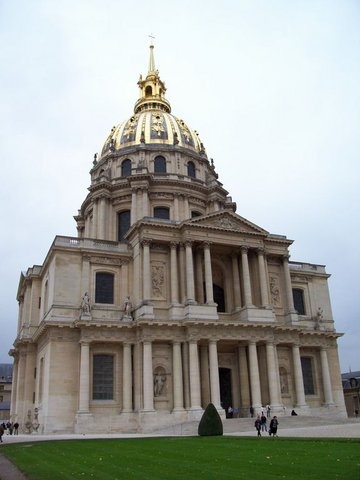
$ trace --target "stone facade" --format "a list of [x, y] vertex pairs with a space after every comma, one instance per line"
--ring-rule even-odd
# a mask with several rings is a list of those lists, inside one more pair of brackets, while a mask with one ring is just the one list
[[36, 412], [40, 432], [123, 432], [146, 431], [199, 418], [208, 403], [212, 402], [221, 413], [231, 404], [241, 416], [247, 416], [251, 405], [257, 410], [268, 403], [276, 414], [295, 408], [301, 414], [333, 414], [345, 416], [345, 410], [337, 349], [337, 334], [334, 327], [327, 282], [328, 276], [323, 266], [289, 261], [290, 239], [271, 234], [236, 213], [236, 206], [219, 180], [214, 166], [196, 132], [172, 114], [170, 104], [165, 98], [165, 87], [156, 69], [151, 45], [148, 75], [138, 81], [140, 93], [132, 117], [111, 130], [100, 155], [94, 157], [89, 192], [75, 218], [78, 231], [77, 238], [56, 236], [42, 265], [34, 266], [21, 275], [18, 292], [19, 310], [18, 334], [11, 352], [14, 358], [14, 378], [11, 411], [12, 419], [23, 423]]

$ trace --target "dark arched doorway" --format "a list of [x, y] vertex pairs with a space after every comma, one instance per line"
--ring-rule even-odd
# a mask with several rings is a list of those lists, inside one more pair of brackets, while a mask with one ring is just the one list
[[231, 369], [227, 368], [219, 368], [219, 372], [220, 394], [220, 399], [221, 405], [225, 410], [227, 412], [229, 406], [232, 406], [232, 397], [231, 374]]

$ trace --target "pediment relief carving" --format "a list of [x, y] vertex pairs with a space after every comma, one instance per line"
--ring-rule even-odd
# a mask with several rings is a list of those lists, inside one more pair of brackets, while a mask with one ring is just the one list
[[197, 217], [186, 223], [202, 227], [206, 227], [215, 228], [223, 230], [247, 233], [267, 235], [268, 232], [236, 214], [229, 212], [223, 212], [216, 212], [215, 214], [211, 214], [205, 217]]

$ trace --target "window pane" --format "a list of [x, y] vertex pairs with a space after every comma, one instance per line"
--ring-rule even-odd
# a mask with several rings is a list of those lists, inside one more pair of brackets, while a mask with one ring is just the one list
[[314, 382], [313, 380], [312, 361], [311, 357], [301, 357], [301, 363], [303, 378], [304, 387], [304, 391], [305, 395], [311, 395], [315, 394]]
[[118, 215], [118, 241], [119, 241], [123, 240], [125, 235], [129, 229], [130, 227], [130, 219], [131, 215], [130, 214], [130, 210], [125, 211], [121, 212]]
[[188, 162], [187, 168], [188, 172], [188, 176], [195, 178], [196, 174], [195, 176], [195, 165], [192, 161]]
[[154, 172], [157, 173], [166, 173], [166, 162], [165, 158], [161, 156], [157, 156], [155, 159], [154, 164]]
[[131, 160], [129, 159], [127, 159], [123, 161], [121, 165], [121, 176], [125, 177], [131, 175]]
[[114, 278], [113, 274], [105, 273], [96, 273], [96, 286], [95, 299], [95, 303], [106, 303], [110, 304], [114, 303], [114, 294], [113, 296], [114, 288]]
[[296, 311], [297, 311], [299, 315], [305, 315], [305, 308], [304, 299], [303, 290], [299, 289], [293, 289], [293, 293], [294, 307]]
[[93, 360], [93, 400], [113, 400], [113, 372], [114, 374], [113, 356], [109, 355], [94, 355]]
[[155, 218], [168, 219], [170, 218], [169, 213], [169, 208], [165, 207], [155, 207], [154, 210], [154, 216]]

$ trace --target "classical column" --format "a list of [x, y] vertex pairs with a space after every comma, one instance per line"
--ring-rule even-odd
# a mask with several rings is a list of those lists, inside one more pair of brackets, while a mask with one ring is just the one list
[[250, 275], [248, 259], [248, 248], [246, 247], [241, 247], [242, 272], [242, 276], [244, 291], [244, 296], [245, 306], [247, 307], [252, 306], [252, 297], [251, 288]]
[[122, 412], [132, 412], [132, 362], [131, 351], [132, 345], [129, 343], [124, 343], [123, 346], [123, 405]]
[[19, 354], [15, 353], [12, 355], [14, 358], [13, 368], [12, 379], [11, 400], [10, 412], [10, 416], [12, 421], [16, 421], [17, 419], [18, 414], [16, 406], [17, 399], [17, 395], [18, 373], [18, 355]]
[[122, 295], [124, 299], [129, 295], [128, 278], [129, 264], [128, 260], [122, 260], [121, 267], [121, 281], [122, 281], [120, 294]]
[[321, 364], [322, 378], [324, 394], [324, 401], [326, 405], [333, 405], [334, 403], [333, 399], [331, 382], [328, 361], [327, 352], [326, 348], [321, 348], [320, 352]]
[[235, 310], [239, 310], [241, 307], [241, 296], [240, 277], [239, 272], [238, 259], [236, 254], [232, 254], [232, 272], [233, 284], [234, 306]]
[[102, 239], [106, 239], [106, 204], [107, 200], [104, 196], [99, 199], [99, 203], [98, 214], [99, 212], [98, 221], [98, 238]]
[[179, 244], [179, 264], [182, 268], [179, 268], [180, 292], [180, 303], [185, 303], [186, 301], [186, 277], [185, 270], [187, 270], [182, 267], [186, 264], [185, 253], [185, 248], [183, 244]]
[[257, 350], [256, 341], [250, 341], [248, 346], [249, 350], [249, 365], [250, 383], [251, 393], [252, 405], [255, 409], [260, 408], [262, 404], [261, 399], [260, 380], [258, 363]]
[[183, 374], [184, 396], [184, 403], [185, 409], [189, 409], [190, 407], [190, 377], [189, 354], [189, 346], [187, 342], [184, 342], [182, 345], [183, 370]]
[[154, 409], [153, 375], [152, 360], [152, 345], [151, 341], [144, 341], [143, 344], [143, 406], [143, 411], [153, 411]]
[[295, 388], [296, 396], [296, 406], [300, 408], [301, 407], [306, 406], [302, 371], [300, 354], [299, 345], [293, 345], [292, 348], [293, 355], [294, 373]]
[[93, 238], [97, 238], [98, 216], [97, 211], [98, 213], [98, 208], [97, 199], [94, 199], [93, 203], [92, 216], [92, 228], [91, 237]]
[[257, 252], [258, 256], [258, 263], [259, 269], [260, 285], [261, 305], [264, 307], [270, 306], [269, 305], [268, 284], [265, 265], [264, 250], [259, 248]]
[[211, 266], [211, 262], [210, 245], [207, 241], [204, 244], [204, 261], [205, 279], [206, 301], [207, 304], [214, 304], [213, 289], [212, 271]]
[[210, 379], [210, 383], [211, 401], [216, 408], [219, 409], [221, 408], [220, 393], [219, 374], [218, 361], [217, 345], [217, 341], [213, 340], [209, 340], [209, 359]]
[[288, 260], [289, 260], [289, 256], [285, 255], [283, 257], [283, 267], [285, 283], [287, 302], [288, 312], [291, 313], [296, 313], [294, 306], [292, 288], [290, 270]]
[[198, 345], [196, 340], [189, 340], [189, 352], [190, 388], [190, 409], [195, 410], [201, 409], [200, 386], [199, 362], [198, 353]]
[[146, 188], [143, 188], [142, 191], [142, 205], [143, 217], [149, 216], [149, 203], [148, 192]]
[[204, 290], [203, 286], [204, 282], [203, 267], [203, 252], [199, 249], [197, 249], [195, 255], [195, 292], [195, 296], [197, 303], [201, 304], [205, 304]]
[[187, 298], [187, 303], [194, 303], [195, 299], [194, 290], [194, 275], [193, 262], [192, 245], [190, 241], [186, 241], [185, 245], [186, 261], [186, 276]]
[[132, 191], [131, 210], [131, 225], [133, 225], [137, 220], [137, 189], [133, 188]]
[[184, 410], [184, 405], [183, 382], [182, 366], [181, 347], [181, 343], [176, 340], [173, 344], [173, 388], [174, 402], [173, 411], [180, 411]]
[[248, 364], [246, 352], [246, 347], [240, 345], [238, 349], [239, 365], [239, 377], [240, 389], [241, 407], [247, 409], [246, 414], [248, 413], [250, 405], [250, 394], [249, 381]]
[[81, 341], [80, 346], [80, 374], [79, 397], [79, 409], [78, 413], [89, 413], [90, 387], [90, 346], [88, 342]]
[[178, 279], [177, 256], [177, 242], [171, 242], [170, 245], [170, 279], [171, 301], [172, 304], [179, 304], [179, 296]]
[[202, 345], [199, 347], [200, 353], [200, 364], [201, 386], [201, 393], [202, 405], [204, 406], [208, 405], [211, 401], [210, 391], [209, 364], [209, 351], [207, 345]]
[[267, 369], [269, 387], [270, 401], [271, 406], [280, 406], [279, 389], [279, 376], [275, 358], [275, 353], [274, 344], [270, 342], [266, 342], [266, 347]]
[[150, 241], [146, 240], [142, 240], [143, 252], [143, 300], [145, 303], [150, 301], [151, 297], [151, 280], [150, 257]]
[[174, 193], [174, 219], [175, 221], [179, 221], [180, 217], [179, 216], [179, 195], [178, 193]]
[[184, 212], [184, 219], [189, 219], [191, 217], [189, 207], [189, 201], [187, 196], [185, 194], [183, 198]]

